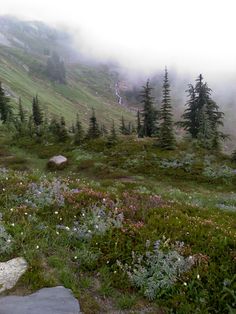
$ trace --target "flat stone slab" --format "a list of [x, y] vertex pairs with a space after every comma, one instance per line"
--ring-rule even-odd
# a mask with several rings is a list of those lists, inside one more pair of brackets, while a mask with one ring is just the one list
[[30, 295], [24, 296], [12, 296], [0, 297], [0, 314], [81, 314], [78, 300], [73, 296], [71, 290], [65, 288], [61, 286], [50, 288], [44, 288]]
[[25, 259], [21, 257], [18, 257], [8, 261], [0, 263], [0, 293], [6, 290], [13, 288], [17, 282], [20, 277], [24, 274], [27, 269], [27, 263]]

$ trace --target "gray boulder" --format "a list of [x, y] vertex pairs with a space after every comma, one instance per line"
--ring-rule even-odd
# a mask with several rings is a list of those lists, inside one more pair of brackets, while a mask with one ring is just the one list
[[25, 259], [20, 257], [18, 257], [8, 261], [0, 263], [0, 293], [6, 290], [13, 288], [17, 282], [20, 277], [24, 274], [27, 269], [27, 263]]
[[59, 155], [56, 156], [53, 156], [53, 157], [49, 159], [48, 164], [48, 168], [51, 169], [61, 169], [65, 168], [66, 164], [67, 166], [68, 160], [65, 156]]
[[65, 288], [61, 286], [51, 288], [44, 288], [30, 295], [26, 296], [8, 296], [0, 298], [0, 314], [77, 314], [81, 313], [79, 303], [75, 297], [72, 294], [71, 290]]

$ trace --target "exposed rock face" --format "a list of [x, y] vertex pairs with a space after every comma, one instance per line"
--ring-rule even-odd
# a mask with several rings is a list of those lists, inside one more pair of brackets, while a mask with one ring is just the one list
[[27, 269], [27, 263], [25, 259], [20, 257], [12, 259], [6, 262], [0, 263], [0, 292], [13, 288], [17, 282], [20, 277], [24, 274]]
[[81, 313], [80, 310], [79, 302], [75, 299], [70, 290], [60, 286], [52, 288], [44, 288], [30, 295], [26, 296], [9, 296], [0, 298], [0, 314], [77, 314]]
[[53, 156], [48, 162], [48, 167], [51, 169], [62, 169], [67, 165], [68, 161], [69, 160], [65, 157], [61, 155], [56, 155], [58, 156]]

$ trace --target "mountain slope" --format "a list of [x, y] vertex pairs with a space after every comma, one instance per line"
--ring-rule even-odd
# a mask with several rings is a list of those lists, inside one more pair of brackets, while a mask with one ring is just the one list
[[[0, 79], [9, 95], [13, 97], [15, 105], [19, 96], [22, 98], [22, 103], [30, 111], [32, 98], [37, 92], [42, 105], [47, 112], [58, 116], [64, 115], [67, 121], [73, 121], [77, 112], [80, 114], [83, 124], [87, 124], [92, 107], [95, 109], [99, 120], [105, 124], [110, 125], [113, 118], [117, 124], [123, 114], [129, 120], [134, 120], [134, 113], [125, 107], [119, 105], [115, 92], [115, 88], [117, 80], [117, 74], [110, 71], [108, 67], [104, 65], [89, 65], [78, 61], [78, 57], [72, 47], [69, 36], [65, 34], [50, 28], [41, 23], [33, 22], [22, 22], [12, 18], [0, 18]], [[67, 75], [67, 84], [65, 85], [54, 83], [47, 79], [47, 77], [41, 73], [41, 69], [46, 66], [47, 59], [52, 51], [57, 51], [63, 59], [65, 63]]]

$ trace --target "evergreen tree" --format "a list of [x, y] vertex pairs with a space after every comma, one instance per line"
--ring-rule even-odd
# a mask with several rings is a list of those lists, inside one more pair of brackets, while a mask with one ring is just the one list
[[19, 99], [18, 107], [19, 105], [18, 112], [19, 118], [21, 122], [21, 123], [25, 123], [26, 119], [25, 111], [24, 111], [21, 100], [21, 96]]
[[73, 134], [77, 133], [76, 132], [76, 129], [74, 123], [72, 123], [70, 132]]
[[77, 114], [75, 129], [74, 142], [76, 144], [81, 144], [83, 140], [84, 136], [84, 132], [80, 121], [79, 119], [79, 115]]
[[60, 132], [60, 124], [55, 117], [53, 117], [50, 122], [49, 126], [49, 130], [50, 132], [57, 141], [59, 140]]
[[33, 117], [32, 114], [29, 118], [28, 123], [28, 128], [29, 136], [32, 138], [35, 132], [35, 126]]
[[143, 137], [142, 127], [141, 123], [140, 112], [138, 109], [137, 116], [137, 133], [138, 137]]
[[33, 97], [32, 107], [33, 119], [35, 126], [38, 127], [41, 125], [42, 125], [43, 121], [43, 114], [41, 109], [40, 106], [37, 94], [36, 97]]
[[175, 142], [173, 127], [173, 123], [172, 118], [173, 118], [171, 102], [170, 93], [170, 85], [168, 79], [168, 73], [167, 68], [165, 68], [165, 72], [163, 86], [163, 91], [162, 105], [160, 111], [160, 117], [161, 121], [160, 128], [160, 146], [165, 149], [173, 149]]
[[108, 131], [105, 125], [103, 124], [102, 123], [101, 130], [101, 134], [104, 138], [105, 137], [108, 135]]
[[127, 127], [126, 127], [124, 118], [122, 115], [120, 129], [120, 133], [123, 135], [127, 135], [128, 133]]
[[197, 106], [195, 89], [193, 85], [191, 84], [189, 84], [188, 88], [186, 91], [188, 94], [188, 98], [189, 98], [186, 104], [187, 107], [182, 117], [183, 117], [184, 121], [182, 121], [179, 123], [185, 130], [191, 134], [192, 138], [196, 138], [197, 136], [198, 130], [196, 120], [197, 122]]
[[111, 129], [109, 137], [108, 136], [108, 140], [107, 142], [108, 146], [111, 146], [116, 144], [117, 142], [117, 136], [115, 127], [114, 120], [113, 120]]
[[95, 111], [96, 110], [92, 109], [92, 116], [90, 117], [89, 128], [87, 134], [87, 138], [89, 139], [93, 139], [98, 138], [101, 134], [100, 129], [99, 131], [99, 126], [97, 122], [97, 119], [95, 115]]
[[236, 149], [235, 149], [232, 154], [231, 158], [232, 162], [236, 163]]
[[65, 118], [62, 115], [60, 122], [59, 136], [58, 138], [59, 142], [65, 142], [67, 141], [69, 137], [66, 126]]
[[211, 143], [213, 132], [213, 131], [211, 128], [211, 126], [208, 114], [206, 109], [206, 105], [204, 105], [200, 111], [199, 118], [199, 128], [197, 137], [199, 141], [200, 141], [203, 147], [207, 148], [211, 148]]
[[220, 126], [223, 126], [223, 119], [224, 113], [219, 111], [219, 107], [214, 100], [211, 99], [211, 90], [208, 86], [206, 82], [204, 84], [202, 75], [200, 74], [196, 81], [195, 87], [189, 85], [188, 93], [189, 99], [187, 103], [187, 107], [183, 115], [184, 120], [179, 123], [185, 130], [191, 134], [192, 138], [199, 139], [200, 137], [202, 142], [209, 143], [206, 145], [212, 147], [210, 148], [218, 149], [220, 145], [220, 141], [226, 137], [223, 133], [219, 131]]
[[5, 93], [1, 83], [0, 81], [0, 118], [3, 123], [5, 123], [11, 118], [12, 114], [12, 108], [9, 102], [10, 102], [10, 100], [9, 98], [5, 96]]
[[142, 118], [143, 116], [143, 136], [145, 136], [150, 137], [154, 135], [157, 129], [156, 125], [157, 121], [157, 111], [154, 109], [153, 104], [153, 98], [151, 94], [152, 92], [152, 88], [150, 87], [150, 83], [148, 79], [147, 82], [145, 86], [143, 86], [143, 89], [140, 95], [141, 97], [141, 102], [143, 105]]
[[21, 99], [22, 98], [19, 98], [18, 107], [18, 115], [14, 117], [13, 121], [15, 128], [16, 134], [14, 135], [18, 136], [23, 135], [27, 133], [26, 131], [27, 129], [25, 113], [22, 106]]

